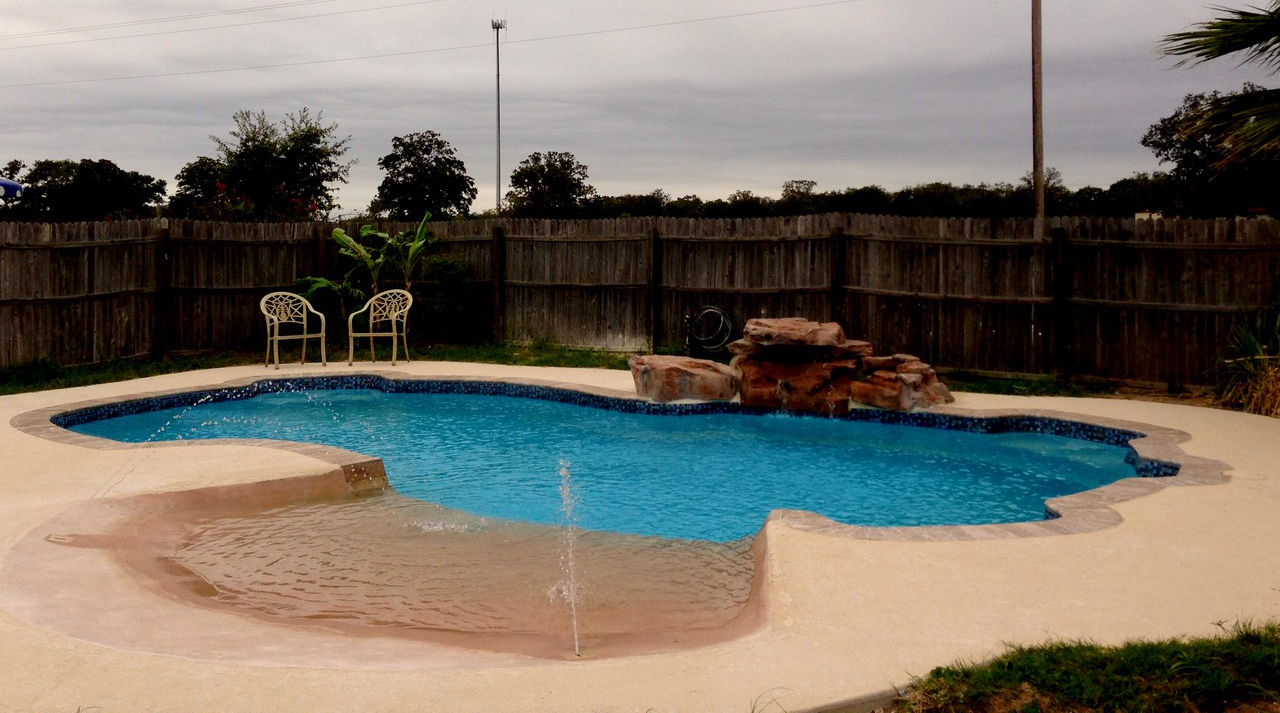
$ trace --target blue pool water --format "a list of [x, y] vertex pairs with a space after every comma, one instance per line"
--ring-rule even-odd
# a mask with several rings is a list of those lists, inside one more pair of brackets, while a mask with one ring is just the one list
[[388, 393], [378, 390], [346, 389], [276, 393], [105, 419], [73, 426], [76, 432], [124, 441], [226, 438], [268, 438], [329, 444], [383, 458], [392, 486], [403, 494], [486, 517], [549, 523], [561, 522], [558, 467], [566, 460], [578, 493], [577, 523], [584, 528], [663, 537], [730, 541], [756, 533], [772, 508], [807, 509], [845, 523], [870, 526], [956, 525], [1040, 520], [1046, 498], [1084, 491], [1133, 475], [1125, 447], [1035, 433], [980, 434], [910, 426], [777, 415], [713, 414], [682, 416], [625, 413], [533, 399], [479, 395]]

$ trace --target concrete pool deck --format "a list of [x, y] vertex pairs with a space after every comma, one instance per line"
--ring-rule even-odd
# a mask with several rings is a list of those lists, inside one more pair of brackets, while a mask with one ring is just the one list
[[[1180, 447], [1188, 456], [1228, 463], [1228, 482], [1169, 488], [1109, 506], [1122, 518], [1117, 524], [1077, 534], [985, 540], [868, 539], [793, 528], [778, 519], [767, 524], [769, 619], [764, 629], [729, 642], [669, 653], [566, 662], [425, 646], [412, 651], [356, 645], [337, 634], [294, 631], [176, 602], [127, 571], [76, 570], [103, 592], [83, 623], [95, 636], [77, 637], [37, 622], [42, 599], [25, 594], [22, 574], [3, 567], [29, 532], [94, 496], [117, 497], [321, 474], [333, 465], [290, 450], [233, 445], [104, 450], [32, 436], [10, 424], [20, 414], [76, 402], [156, 391], [213, 386], [233, 379], [390, 372], [419, 377], [459, 377], [552, 382], [594, 390], [634, 392], [629, 372], [417, 362], [397, 365], [236, 367], [0, 398], [0, 708], [16, 711], [454, 711], [750, 711], [774, 701], [790, 712], [867, 699], [958, 659], [981, 660], [1002, 652], [1006, 644], [1082, 638], [1109, 645], [1136, 638], [1214, 635], [1217, 622], [1280, 619], [1280, 420], [1204, 408], [1136, 401], [957, 394], [957, 409], [1047, 411], [1151, 424], [1191, 435]], [[194, 653], [155, 653], [130, 637], [137, 630], [181, 643], [214, 631], [243, 636], [244, 653], [215, 659]], [[50, 607], [65, 593], [47, 591]]]

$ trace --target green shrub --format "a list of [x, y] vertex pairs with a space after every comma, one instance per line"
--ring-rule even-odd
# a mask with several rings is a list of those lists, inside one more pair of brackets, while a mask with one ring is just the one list
[[1226, 356], [1222, 362], [1218, 387], [1220, 400], [1225, 404], [1252, 413], [1280, 417], [1280, 309], [1272, 308], [1240, 318], [1234, 327]]

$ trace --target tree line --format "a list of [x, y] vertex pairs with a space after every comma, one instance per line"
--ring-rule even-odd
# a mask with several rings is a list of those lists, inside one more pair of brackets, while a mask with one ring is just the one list
[[[25, 184], [24, 196], [0, 198], [0, 221], [96, 221], [161, 215], [207, 220], [294, 221], [327, 219], [336, 208], [335, 186], [346, 182], [353, 160], [345, 160], [351, 138], [305, 108], [273, 122], [263, 112], [237, 111], [229, 138], [212, 137], [215, 155], [198, 157], [178, 171], [174, 195], [167, 196], [166, 181], [121, 168], [107, 159], [8, 161], [0, 174]], [[1057, 170], [1046, 175], [1047, 214], [1123, 217], [1146, 211], [1188, 217], [1212, 217], [1257, 214], [1280, 210], [1280, 91], [1246, 83], [1239, 92], [1189, 94], [1174, 112], [1152, 124], [1140, 142], [1170, 169], [1132, 175], [1103, 187], [1067, 188]], [[704, 199], [694, 194], [674, 198], [661, 189], [642, 194], [600, 195], [589, 182], [588, 167], [567, 151], [533, 152], [510, 174], [503, 215], [561, 219], [648, 216], [735, 218], [836, 212], [958, 217], [1014, 217], [1034, 213], [1031, 174], [1014, 183], [959, 185], [937, 181], [890, 191], [876, 185], [818, 192], [816, 182], [802, 178], [785, 182], [777, 199], [740, 189], [726, 198]], [[438, 219], [471, 216], [477, 188], [451, 145], [435, 131], [426, 130], [392, 138], [391, 151], [377, 162], [385, 174], [365, 216], [416, 221], [429, 214]], [[1224, 15], [1163, 39], [1162, 52], [1196, 63], [1242, 52], [1245, 61], [1275, 67], [1280, 63], [1280, 0], [1269, 10], [1220, 10]]]

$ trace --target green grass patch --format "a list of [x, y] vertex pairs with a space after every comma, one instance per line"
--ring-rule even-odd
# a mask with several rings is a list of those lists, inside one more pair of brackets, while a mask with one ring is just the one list
[[1224, 628], [1224, 636], [1217, 638], [1130, 643], [1117, 647], [1102, 647], [1086, 643], [1054, 643], [1033, 647], [1014, 647], [995, 660], [982, 666], [959, 665], [939, 668], [912, 683], [895, 710], [923, 713], [971, 711], [1011, 712], [1120, 711], [1219, 711], [1258, 705], [1260, 710], [1277, 710], [1266, 706], [1280, 705], [1280, 623], [1257, 626], [1246, 623]]
[[628, 369], [627, 359], [633, 354], [568, 348], [543, 342], [527, 345], [505, 343], [477, 345], [434, 345], [426, 349], [419, 349], [414, 354], [433, 361], [453, 361], [495, 363], [515, 365], [618, 369]]
[[203, 369], [260, 363], [261, 353], [226, 352], [213, 355], [175, 357], [167, 361], [144, 358], [126, 359], [89, 365], [64, 366], [47, 359], [0, 369], [0, 395], [114, 382], [157, 375]]
[[954, 370], [940, 374], [940, 378], [951, 390], [965, 392], [1031, 396], [1070, 396], [1079, 397], [1114, 392], [1114, 386], [1107, 384], [1086, 385], [1050, 376], [1014, 378], [988, 376], [964, 370]]
[[[91, 365], [63, 366], [48, 359], [0, 369], [0, 395], [107, 383], [164, 374], [229, 366], [262, 364], [262, 351], [239, 351], [210, 354], [176, 356], [168, 360], [155, 360], [147, 358], [127, 359]], [[571, 349], [543, 342], [530, 345], [502, 344], [410, 346], [410, 357], [414, 360], [477, 362], [519, 365], [619, 369], [628, 369], [627, 359], [631, 354]], [[332, 363], [346, 363], [347, 345], [328, 344], [328, 360]], [[390, 366], [390, 343], [381, 339], [376, 348], [379, 366]], [[298, 347], [281, 348], [281, 364], [297, 363]], [[355, 358], [368, 364], [369, 353], [367, 342], [356, 345]], [[319, 349], [313, 344], [308, 347], [308, 364], [318, 365]]]

